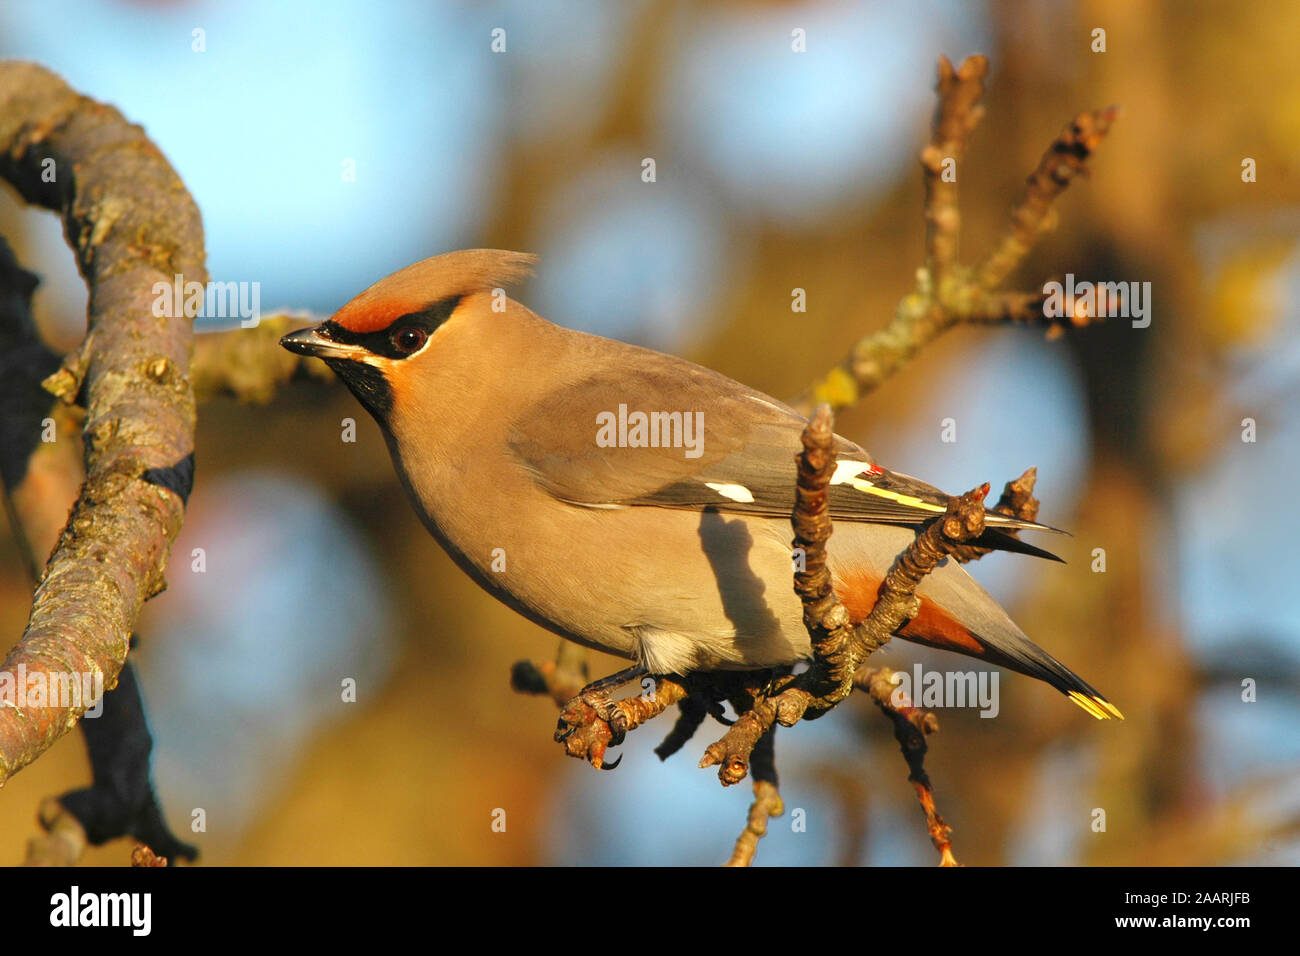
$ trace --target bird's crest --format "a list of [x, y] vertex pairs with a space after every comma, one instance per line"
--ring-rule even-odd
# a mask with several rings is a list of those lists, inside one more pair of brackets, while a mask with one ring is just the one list
[[419, 261], [380, 280], [352, 299], [333, 316], [333, 321], [353, 332], [364, 333], [386, 328], [396, 319], [452, 297], [461, 297], [513, 284], [530, 275], [536, 255], [492, 249], [474, 249], [451, 252]]

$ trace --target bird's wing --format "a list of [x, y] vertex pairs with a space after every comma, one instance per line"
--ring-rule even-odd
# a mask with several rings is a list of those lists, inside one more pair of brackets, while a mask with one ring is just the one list
[[[530, 407], [511, 425], [509, 445], [514, 456], [550, 494], [568, 503], [595, 508], [648, 506], [787, 517], [794, 507], [795, 459], [806, 420], [787, 405], [701, 366], [653, 351], [629, 346], [618, 367], [601, 368], [565, 385]], [[946, 511], [948, 496], [933, 486], [880, 467], [855, 443], [836, 435], [837, 467], [828, 496], [832, 519], [916, 525]], [[990, 529], [1047, 528], [1041, 525], [989, 512]]]

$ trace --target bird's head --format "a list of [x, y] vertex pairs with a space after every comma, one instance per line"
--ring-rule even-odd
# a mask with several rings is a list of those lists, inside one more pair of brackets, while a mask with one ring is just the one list
[[529, 275], [535, 256], [499, 250], [479, 249], [454, 252], [422, 260], [386, 277], [356, 296], [321, 325], [284, 335], [279, 344], [293, 352], [323, 359], [383, 425], [394, 408], [395, 396], [405, 391], [418, 391], [421, 378], [437, 368], [439, 347], [453, 321], [464, 321], [469, 313], [491, 313], [494, 292]]

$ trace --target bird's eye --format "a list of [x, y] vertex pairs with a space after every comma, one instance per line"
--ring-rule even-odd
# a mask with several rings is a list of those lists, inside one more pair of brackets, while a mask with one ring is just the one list
[[400, 352], [409, 354], [421, 349], [427, 338], [427, 333], [422, 329], [412, 326], [406, 326], [395, 331], [391, 337], [392, 344]]

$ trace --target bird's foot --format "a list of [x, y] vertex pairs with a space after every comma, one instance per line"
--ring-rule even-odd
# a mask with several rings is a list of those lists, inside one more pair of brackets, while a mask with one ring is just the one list
[[624, 712], [617, 703], [610, 699], [607, 691], [598, 691], [591, 693], [583, 693], [574, 698], [561, 710], [554, 739], [563, 744], [567, 755], [585, 759], [596, 769], [613, 770], [621, 760], [621, 756], [610, 763], [605, 762], [607, 748], [622, 743], [629, 728]]
[[641, 695], [614, 701], [610, 696], [612, 690], [645, 675], [643, 670], [633, 668], [592, 684], [563, 707], [557, 725], [555, 740], [564, 745], [567, 754], [586, 760], [598, 769], [613, 770], [621, 760], [621, 755], [611, 763], [605, 763], [608, 748], [622, 743], [627, 733], [659, 714], [685, 695], [685, 688], [676, 681], [661, 677], [654, 678], [654, 685]]

